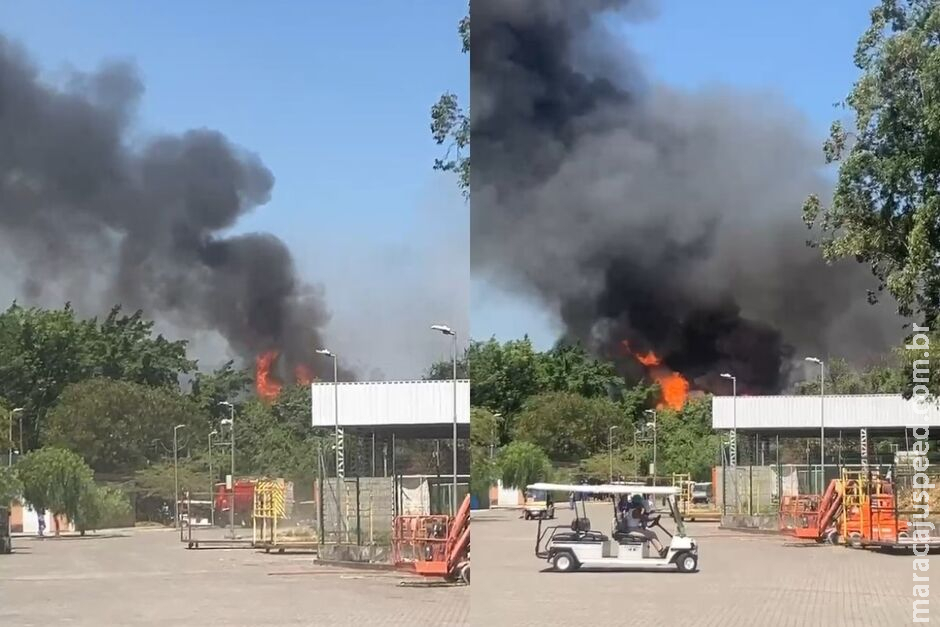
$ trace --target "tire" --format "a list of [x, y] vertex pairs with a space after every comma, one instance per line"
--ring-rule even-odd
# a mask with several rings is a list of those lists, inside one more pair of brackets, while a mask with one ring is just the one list
[[852, 548], [862, 548], [862, 543], [861, 534], [857, 532], [852, 532], [848, 538], [848, 546]]
[[825, 539], [826, 544], [831, 545], [836, 545], [840, 544], [840, 539], [839, 535], [837, 531], [833, 530], [826, 534]]
[[530, 520], [531, 518], [530, 514], [527, 510], [525, 513], [524, 511], [524, 520]]
[[697, 556], [689, 552], [678, 555], [675, 562], [679, 571], [685, 573], [695, 572], [697, 568]]
[[460, 568], [459, 575], [460, 581], [467, 585], [471, 584], [470, 583], [470, 564], [468, 563]]
[[577, 563], [573, 555], [567, 551], [562, 551], [555, 554], [552, 560], [553, 570], [560, 572], [571, 572], [577, 569]]

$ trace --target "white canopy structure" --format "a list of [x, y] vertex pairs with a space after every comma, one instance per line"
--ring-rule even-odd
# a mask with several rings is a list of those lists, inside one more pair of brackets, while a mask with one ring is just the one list
[[[332, 429], [337, 424], [343, 430], [397, 435], [401, 437], [434, 438], [449, 438], [452, 432], [454, 419], [454, 380], [432, 381], [342, 382], [335, 384], [331, 382], [316, 382], [311, 385], [312, 427]], [[468, 380], [457, 380], [457, 424], [460, 437], [468, 437], [470, 422], [470, 385]]]

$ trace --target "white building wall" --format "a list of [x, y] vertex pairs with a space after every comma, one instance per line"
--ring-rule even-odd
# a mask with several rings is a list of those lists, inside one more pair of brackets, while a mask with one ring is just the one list
[[826, 429], [895, 428], [922, 426], [940, 426], [940, 407], [933, 403], [926, 403], [922, 405], [897, 395], [825, 395], [821, 404], [819, 395], [806, 396], [716, 397], [712, 398], [712, 421], [714, 429], [731, 429], [736, 421], [737, 429], [818, 429], [822, 421]]
[[[334, 399], [337, 394], [339, 407], [338, 418], [341, 427], [351, 427], [452, 424], [454, 413], [454, 381], [397, 381], [390, 382], [339, 383], [337, 387], [332, 383], [318, 382], [311, 385], [312, 417], [312, 427], [331, 427], [335, 425]], [[457, 380], [457, 422], [467, 426], [470, 422], [470, 385], [468, 380]]]

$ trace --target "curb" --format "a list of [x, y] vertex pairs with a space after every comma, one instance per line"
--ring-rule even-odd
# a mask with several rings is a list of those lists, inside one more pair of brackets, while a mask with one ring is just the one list
[[333, 560], [314, 559], [314, 564], [321, 566], [328, 566], [351, 569], [352, 570], [365, 570], [386, 572], [395, 571], [394, 565], [382, 563], [357, 562]]

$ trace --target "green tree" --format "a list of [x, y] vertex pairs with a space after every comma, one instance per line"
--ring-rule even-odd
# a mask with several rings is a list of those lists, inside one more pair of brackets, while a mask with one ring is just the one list
[[[52, 512], [56, 516], [65, 516], [72, 520], [77, 520], [80, 510], [80, 502], [85, 491], [93, 485], [91, 470], [78, 455], [70, 451], [51, 447], [45, 447], [29, 453], [22, 457], [17, 464], [17, 474], [23, 486], [23, 497], [35, 510]], [[59, 532], [58, 526], [55, 531], [57, 536]]]
[[106, 486], [96, 486], [92, 483], [82, 494], [79, 500], [79, 508], [75, 523], [77, 529], [83, 537], [87, 531], [94, 531], [105, 526], [109, 527], [133, 524], [133, 512], [126, 494], [120, 490]]
[[6, 506], [15, 499], [19, 498], [22, 494], [23, 487], [14, 468], [3, 466], [0, 469], [0, 507]]
[[531, 397], [516, 422], [515, 433], [517, 439], [535, 444], [547, 453], [553, 461], [576, 462], [597, 452], [607, 451], [610, 427], [626, 429], [629, 421], [621, 406], [605, 398], [587, 398], [570, 392], [551, 392]]
[[[138, 495], [143, 498], [154, 498], [173, 503], [177, 470], [172, 461], [161, 461], [135, 471], [133, 482]], [[202, 458], [196, 459], [181, 459], [178, 464], [178, 472], [180, 493], [181, 499], [187, 491], [196, 494], [205, 495], [210, 488], [206, 465]], [[225, 465], [222, 461], [218, 466], [225, 470]]]
[[142, 319], [140, 312], [127, 316], [121, 315], [119, 308], [114, 308], [103, 321], [79, 319], [69, 304], [60, 310], [26, 309], [15, 304], [0, 315], [0, 397], [13, 406], [24, 408], [25, 449], [37, 448], [46, 415], [57, 402], [62, 391], [70, 384], [97, 377], [121, 380], [152, 386], [176, 386], [179, 375], [193, 370], [195, 364], [186, 357], [186, 342], [170, 342], [161, 336], [152, 337], [153, 323]]
[[587, 397], [621, 397], [626, 387], [625, 381], [616, 372], [614, 364], [590, 357], [580, 345], [559, 345], [550, 351], [540, 354], [540, 388], [545, 391], [570, 392]]
[[475, 407], [471, 407], [471, 412], [470, 441], [472, 446], [487, 450], [492, 447], [496, 447], [499, 442], [499, 432], [500, 418], [493, 413], [483, 408]]
[[539, 354], [534, 350], [529, 337], [501, 344], [494, 337], [486, 342], [472, 341], [468, 354], [470, 366], [471, 392], [471, 405], [485, 408], [504, 417], [504, 437], [511, 426], [512, 417], [520, 410], [527, 399], [541, 390], [542, 383]]
[[674, 473], [689, 473], [695, 481], [710, 480], [711, 468], [716, 464], [720, 436], [714, 433], [711, 424], [711, 398], [706, 397], [689, 400], [681, 411], [659, 410], [657, 416], [657, 475], [662, 476]]
[[854, 114], [854, 131], [847, 130], [840, 122], [834, 122], [824, 148], [826, 160], [840, 163], [837, 185], [831, 204], [824, 209], [818, 197], [812, 195], [804, 205], [804, 221], [822, 231], [818, 244], [827, 260], [850, 257], [869, 264], [880, 285], [896, 298], [902, 314], [916, 316], [932, 327], [940, 309], [940, 265], [937, 258], [940, 247], [940, 51], [936, 39], [940, 24], [940, 4], [931, 0], [883, 0], [871, 12], [871, 25], [859, 39], [853, 60], [862, 73], [845, 102]]
[[[312, 477], [317, 475], [317, 451], [320, 443], [310, 428], [309, 389], [305, 405], [286, 388], [277, 403], [270, 406], [259, 400], [253, 399], [239, 406], [237, 414], [236, 465], [247, 473], [273, 476], [294, 477]], [[347, 448], [347, 457], [352, 459], [351, 440]]]
[[[194, 375], [190, 392], [190, 396], [193, 402], [200, 410], [200, 414], [209, 418], [212, 424], [218, 424], [219, 420], [228, 417], [229, 410], [225, 407], [220, 405], [221, 401], [230, 402], [234, 399], [241, 398], [253, 380], [252, 374], [247, 369], [235, 369], [234, 362], [230, 361], [221, 367], [210, 373], [199, 372]], [[307, 394], [309, 398], [309, 388]]]
[[[610, 458], [607, 452], [597, 453], [582, 460], [578, 466], [579, 475], [583, 478], [594, 481], [605, 482], [610, 481], [611, 467], [614, 480], [622, 476], [632, 480], [644, 475], [647, 469], [643, 467], [641, 460], [646, 448], [637, 448], [638, 455], [634, 458], [634, 450], [631, 445], [625, 448], [617, 444], [616, 433], [613, 453]], [[632, 445], [632, 435], [629, 443]]]
[[47, 426], [44, 439], [47, 444], [78, 452], [96, 472], [115, 473], [129, 472], [155, 459], [154, 439], [168, 441], [175, 425], [184, 423], [194, 429], [193, 419], [197, 414], [196, 408], [188, 398], [169, 388], [155, 388], [133, 383], [104, 379], [91, 379], [68, 386], [62, 393], [58, 405], [47, 415]]
[[[453, 380], [453, 360], [444, 360], [436, 362], [430, 366], [423, 378], [425, 380]], [[469, 374], [468, 351], [465, 351], [463, 357], [458, 357], [457, 364], [457, 375], [458, 379], [467, 379]]]
[[[906, 364], [901, 361], [898, 355], [893, 354], [879, 362], [862, 368], [855, 367], [843, 359], [832, 360], [826, 364], [825, 393], [830, 394], [898, 394], [910, 387], [910, 376], [905, 374]], [[820, 391], [819, 376], [796, 383], [793, 387], [793, 393], [801, 395], [818, 395]]]
[[544, 480], [548, 477], [551, 471], [550, 461], [544, 451], [531, 442], [515, 441], [506, 446], [500, 453], [499, 462], [499, 468], [502, 484], [506, 487], [524, 489], [527, 485]]
[[[431, 108], [431, 130], [432, 136], [437, 144], [445, 147], [445, 155], [441, 158], [435, 159], [434, 169], [446, 172], [456, 172], [458, 176], [458, 185], [465, 197], [469, 199], [470, 189], [469, 181], [470, 169], [470, 124], [469, 109], [463, 109], [456, 94], [446, 91]], [[470, 20], [468, 7], [468, 15], [461, 19], [458, 25], [458, 30], [462, 43], [462, 52], [468, 54], [470, 49]]]

